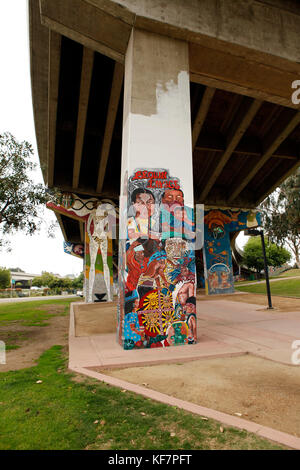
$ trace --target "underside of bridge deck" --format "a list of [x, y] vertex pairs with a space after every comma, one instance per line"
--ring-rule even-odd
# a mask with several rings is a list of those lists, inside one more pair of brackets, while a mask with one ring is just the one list
[[[84, 197], [107, 197], [118, 200], [120, 189], [122, 138], [124, 57], [133, 23], [133, 13], [123, 7], [120, 20], [116, 2], [76, 1], [77, 9], [76, 19], [69, 0], [63, 2], [42, 0], [29, 0], [32, 89], [38, 148], [44, 179], [48, 187], [75, 193]], [[143, 19], [134, 14], [135, 24], [147, 29], [171, 35], [189, 42], [190, 80], [190, 95], [195, 203], [202, 203], [208, 206], [254, 208], [300, 165], [300, 112], [291, 100], [291, 83], [299, 77], [300, 67], [298, 62], [222, 41], [204, 38], [203, 34], [181, 34], [179, 29], [167, 30], [153, 21]], [[66, 241], [80, 242], [83, 233], [79, 222], [64, 216], [58, 216]], [[103, 26], [102, 39], [94, 35], [100, 34], [95, 25], [102, 21]], [[85, 21], [87, 14], [94, 15], [93, 21]], [[102, 6], [111, 3], [111, 9]]]

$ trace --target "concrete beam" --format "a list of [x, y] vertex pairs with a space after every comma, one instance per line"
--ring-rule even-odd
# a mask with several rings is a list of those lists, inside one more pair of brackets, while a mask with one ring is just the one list
[[[255, 165], [245, 178], [243, 178], [242, 182], [237, 185], [227, 201], [232, 202], [243, 190], [254, 177], [257, 173], [269, 159], [279, 146], [288, 136], [296, 127], [300, 122], [300, 112], [297, 112], [283, 129], [276, 136], [273, 140], [269, 142], [264, 153], [257, 164]], [[299, 164], [298, 162], [293, 166], [296, 169]], [[271, 190], [269, 187], [268, 194], [272, 192], [273, 188]], [[281, 183], [277, 182], [275, 188]], [[282, 181], [286, 178], [281, 178], [280, 181]], [[289, 169], [288, 176], [290, 173]]]
[[54, 184], [54, 175], [55, 153], [56, 131], [56, 124], [57, 112], [58, 96], [59, 82], [60, 60], [61, 36], [55, 32], [50, 31], [49, 40], [49, 74], [48, 91], [49, 95], [48, 100], [48, 149], [48, 187], [51, 188]]
[[[225, 140], [223, 135], [215, 134], [211, 135], [203, 135], [199, 138], [195, 147], [195, 151], [201, 151], [223, 153], [226, 149], [226, 145]], [[234, 153], [247, 156], [252, 156], [254, 157], [262, 155], [262, 142], [260, 139], [251, 136], [251, 138], [242, 139], [234, 150]], [[298, 160], [298, 154], [295, 142], [287, 141], [277, 149], [271, 157], [279, 159], [283, 159]]]
[[101, 193], [103, 188], [104, 179], [107, 165], [112, 137], [121, 93], [123, 83], [124, 71], [124, 66], [116, 62], [115, 65], [109, 103], [105, 129], [101, 152], [99, 167], [99, 171], [97, 185], [97, 192]]
[[73, 175], [73, 188], [78, 188], [83, 146], [85, 129], [89, 98], [90, 88], [92, 76], [94, 57], [94, 52], [89, 49], [84, 48], [83, 52], [83, 56], [81, 74], [80, 94], [79, 101], [77, 124], [74, 158]]
[[206, 45], [215, 49], [224, 47], [228, 49], [226, 42], [232, 45], [231, 52], [242, 56], [241, 52], [244, 48], [244, 56], [253, 59], [263, 55], [274, 56], [273, 60], [277, 58], [283, 58], [293, 62], [300, 62], [300, 45], [299, 41], [300, 19], [300, 8], [296, 1], [284, 0], [195, 0], [191, 1], [181, 0], [164, 1], [150, 0], [112, 0], [111, 3], [121, 5], [136, 15], [135, 27], [144, 29], [200, 44]]
[[294, 90], [291, 87], [293, 81], [300, 77], [300, 64], [294, 64], [294, 70], [284, 69], [279, 69], [276, 64], [268, 64], [263, 61], [254, 61], [244, 56], [236, 56], [229, 50], [225, 52], [191, 43], [189, 45], [190, 77], [191, 81], [204, 85], [209, 86], [263, 100], [297, 109], [300, 107], [292, 103], [291, 97]]
[[[82, 44], [86, 47], [96, 51], [120, 62], [124, 62], [124, 58], [131, 30], [131, 25], [118, 18], [113, 10], [109, 13], [99, 5], [95, 7], [95, 3], [84, 0], [40, 0], [42, 24], [59, 33], [69, 38]], [[132, 22], [135, 15], [130, 15]]]
[[211, 88], [207, 87], [204, 92], [195, 121], [193, 126], [192, 135], [192, 149], [194, 150], [200, 133], [208, 112], [209, 110], [210, 105], [215, 93], [215, 88]]
[[49, 42], [49, 30], [40, 24], [40, 16], [38, 0], [29, 0], [29, 27], [30, 49], [30, 64], [31, 82], [33, 109], [36, 135], [38, 150], [42, 173], [45, 183], [47, 183], [48, 177], [48, 170], [47, 166], [48, 154], [48, 92]]
[[228, 134], [228, 140], [226, 149], [220, 159], [217, 165], [213, 171], [201, 193], [200, 200], [204, 200], [216, 181], [237, 146], [250, 124], [260, 107], [263, 102], [256, 100], [245, 99], [242, 103], [231, 127]]

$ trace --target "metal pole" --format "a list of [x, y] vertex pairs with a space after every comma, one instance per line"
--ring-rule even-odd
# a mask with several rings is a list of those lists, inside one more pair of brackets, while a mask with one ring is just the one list
[[264, 233], [262, 229], [260, 232], [264, 260], [264, 267], [266, 280], [266, 284], [268, 299], [268, 307], [269, 309], [273, 309], [271, 297], [270, 284], [269, 280], [268, 267], [266, 255], [265, 244], [264, 237]]

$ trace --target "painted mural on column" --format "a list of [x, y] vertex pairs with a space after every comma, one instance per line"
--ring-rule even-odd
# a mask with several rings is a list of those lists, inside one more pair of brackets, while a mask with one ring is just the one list
[[64, 241], [63, 244], [64, 252], [71, 255], [84, 259], [84, 245], [82, 244], [78, 244]]
[[[117, 207], [113, 201], [106, 199], [98, 200], [97, 198], [83, 199], [72, 193], [63, 193], [58, 204], [50, 202], [46, 205], [49, 209], [80, 221], [84, 223], [85, 230], [84, 235], [85, 240], [84, 249], [85, 298], [87, 302], [92, 302], [96, 300], [96, 294], [101, 294], [106, 293], [106, 300], [111, 302], [112, 298], [113, 275], [112, 250], [112, 238], [116, 236]], [[71, 244], [65, 244], [63, 249], [71, 251]], [[78, 245], [74, 244], [73, 250], [76, 246], [78, 252]]]
[[127, 230], [126, 239], [120, 244], [119, 275], [119, 290], [120, 296], [118, 338], [124, 349], [166, 347], [176, 345], [193, 344], [197, 342], [196, 323], [196, 279], [194, 245], [195, 233], [194, 210], [184, 204], [184, 194], [181, 188], [179, 178], [170, 176], [168, 171], [164, 169], [137, 170], [129, 178], [127, 184], [127, 206], [120, 210], [127, 218]]
[[261, 223], [260, 213], [244, 210], [230, 210], [213, 209], [205, 211], [204, 224], [204, 267], [206, 282], [206, 290], [208, 294], [217, 294], [230, 293], [234, 292], [234, 284], [232, 268], [232, 259], [230, 243], [230, 233], [247, 229], [259, 226]]

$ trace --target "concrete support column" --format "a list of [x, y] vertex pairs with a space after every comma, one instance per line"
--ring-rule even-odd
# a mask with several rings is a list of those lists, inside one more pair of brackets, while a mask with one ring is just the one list
[[117, 211], [114, 202], [109, 200], [99, 200], [95, 198], [87, 199], [83, 199], [72, 193], [63, 193], [61, 199], [58, 204], [48, 203], [47, 207], [57, 213], [59, 220], [62, 215], [79, 221], [83, 227], [84, 245], [77, 243], [64, 243], [64, 252], [70, 254], [84, 258], [84, 296], [87, 303], [98, 301], [98, 296], [102, 294], [104, 301], [113, 301], [113, 259], [112, 238], [115, 238], [117, 215]]
[[141, 347], [163, 347], [196, 342], [196, 279], [195, 274], [193, 188], [188, 50], [187, 43], [147, 32], [133, 29], [126, 55], [125, 70], [123, 137], [121, 182], [120, 225], [118, 341], [126, 349]]

